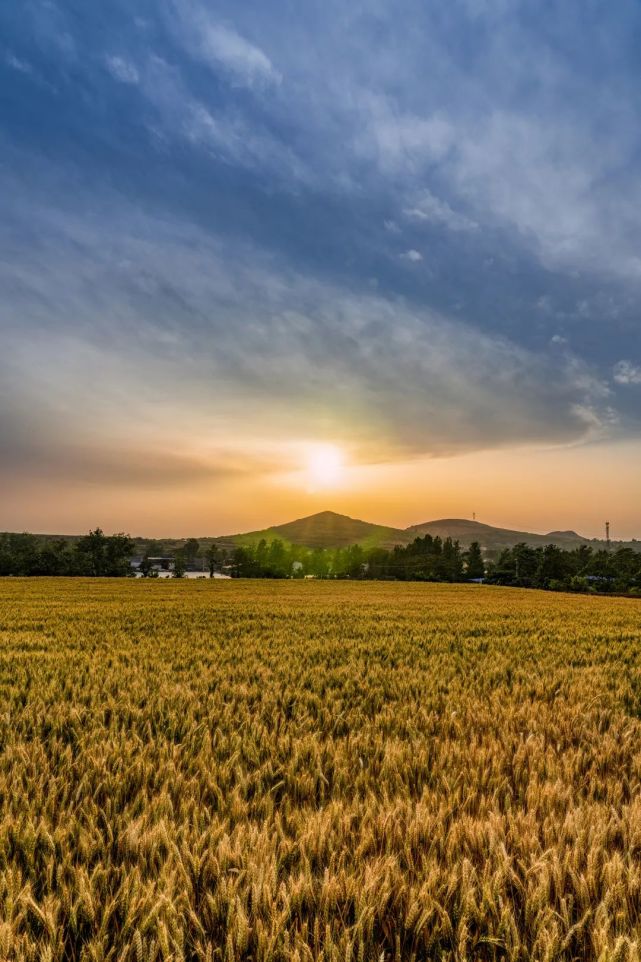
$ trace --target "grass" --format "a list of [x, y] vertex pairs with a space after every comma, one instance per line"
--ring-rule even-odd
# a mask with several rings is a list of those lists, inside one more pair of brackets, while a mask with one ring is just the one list
[[129, 582], [6, 579], [0, 586], [0, 959], [53, 960], [352, 960], [637, 960], [641, 929], [641, 602], [473, 586], [311, 582]]

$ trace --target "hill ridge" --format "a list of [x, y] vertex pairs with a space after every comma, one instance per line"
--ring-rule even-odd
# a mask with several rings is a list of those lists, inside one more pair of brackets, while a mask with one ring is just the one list
[[396, 544], [407, 542], [403, 530], [383, 525], [378, 525], [329, 510], [325, 510], [261, 530], [233, 536], [238, 543], [252, 543], [268, 536], [281, 538], [288, 543], [313, 548], [317, 547], [330, 548], [346, 547], [358, 543], [365, 547], [381, 546], [390, 547]]
[[[571, 529], [540, 533], [496, 526], [472, 519], [458, 518], [440, 518], [401, 528], [372, 523], [330, 510], [324, 510], [265, 529], [214, 539], [227, 546], [254, 543], [264, 537], [267, 541], [279, 538], [288, 543], [302, 547], [315, 547], [336, 548], [358, 543], [364, 548], [404, 545], [425, 534], [458, 540], [464, 549], [473, 541], [478, 541], [487, 552], [494, 553], [520, 542], [536, 547], [554, 543], [565, 550], [587, 545], [605, 547], [605, 541], [583, 536]], [[631, 547], [641, 551], [641, 542], [632, 540], [611, 543]]]
[[[503, 549], [520, 542], [536, 547], [553, 543], [567, 550], [587, 545], [597, 548], [605, 548], [605, 541], [594, 538], [587, 538], [570, 529], [539, 533], [495, 526], [474, 519], [454, 518], [440, 518], [401, 528], [373, 523], [331, 510], [324, 510], [260, 530], [221, 536], [201, 536], [197, 538], [202, 548], [215, 543], [226, 550], [259, 542], [263, 537], [267, 542], [279, 539], [289, 545], [312, 548], [340, 548], [359, 543], [365, 549], [377, 547], [392, 548], [396, 545], [406, 545], [416, 538], [429, 534], [443, 538], [450, 537], [466, 549], [472, 541], [478, 541], [488, 555], [495, 555]], [[185, 537], [149, 538], [139, 536], [134, 538], [137, 552], [165, 553], [174, 551], [185, 543]], [[612, 547], [625, 546], [641, 552], [641, 541], [635, 539], [627, 541], [612, 541]], [[60, 537], [73, 541], [80, 535], [47, 535], [37, 534], [37, 538], [48, 540]]]
[[497, 550], [521, 542], [535, 546], [553, 543], [566, 548], [592, 543], [587, 539], [571, 530], [550, 532], [546, 534], [499, 527], [471, 519], [455, 518], [443, 518], [399, 528], [372, 523], [330, 510], [324, 510], [261, 530], [244, 533], [215, 540], [244, 544], [254, 543], [262, 538], [269, 540], [277, 537], [290, 544], [305, 547], [339, 548], [358, 543], [365, 547], [390, 547], [407, 544], [415, 538], [429, 534], [443, 538], [450, 537], [466, 548], [473, 541], [477, 541], [487, 550]]

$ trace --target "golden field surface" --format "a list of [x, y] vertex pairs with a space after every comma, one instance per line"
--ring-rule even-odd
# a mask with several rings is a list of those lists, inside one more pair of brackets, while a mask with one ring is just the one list
[[641, 602], [476, 586], [329, 582], [8, 580], [0, 581], [0, 960], [257, 960], [353, 960], [633, 960], [641, 956]]

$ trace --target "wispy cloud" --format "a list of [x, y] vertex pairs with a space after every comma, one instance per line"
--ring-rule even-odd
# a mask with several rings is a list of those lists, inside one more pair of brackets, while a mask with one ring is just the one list
[[6, 64], [14, 70], [24, 74], [29, 74], [33, 73], [33, 68], [27, 61], [23, 60], [16, 56], [9, 50], [4, 57]]
[[410, 206], [404, 208], [403, 212], [406, 217], [421, 222], [427, 222], [438, 225], [442, 225], [453, 231], [473, 231], [478, 229], [478, 224], [463, 214], [452, 209], [447, 202], [436, 197], [427, 189], [423, 189]]
[[177, 453], [169, 450], [165, 444], [147, 445], [138, 441], [133, 444], [123, 437], [100, 444], [87, 439], [70, 443], [59, 437], [54, 445], [41, 436], [41, 424], [35, 423], [35, 433], [18, 432], [16, 423], [10, 421], [3, 432], [1, 423], [2, 452], [5, 463], [3, 474], [5, 481], [46, 476], [50, 482], [62, 481], [97, 484], [103, 487], [140, 488], [145, 490], [162, 489], [174, 490], [207, 482], [212, 483], [230, 478], [238, 478], [256, 471], [258, 465], [251, 457], [239, 458], [229, 451], [215, 452], [211, 457]]
[[282, 77], [263, 50], [243, 36], [232, 25], [216, 20], [205, 7], [189, 0], [176, 0], [173, 6], [177, 20], [178, 33], [192, 54], [210, 66], [214, 71], [228, 76], [235, 83], [251, 88], [267, 84], [280, 83]]
[[238, 34], [235, 30], [221, 24], [205, 22], [201, 44], [201, 52], [211, 63], [228, 71], [233, 77], [250, 86], [262, 81], [279, 82], [281, 78], [269, 59], [262, 50]]
[[641, 366], [635, 364], [628, 360], [621, 360], [614, 365], [613, 374], [614, 381], [618, 384], [625, 385], [637, 385], [641, 384]]
[[112, 77], [121, 83], [126, 84], [137, 85], [139, 81], [139, 74], [135, 65], [127, 59], [116, 55], [110, 55], [105, 58], [105, 63], [108, 70]]
[[258, 171], [265, 177], [275, 178], [279, 185], [288, 187], [293, 182], [299, 184], [310, 180], [310, 171], [295, 152], [265, 125], [250, 122], [244, 113], [232, 103], [217, 109], [210, 108], [205, 101], [191, 91], [179, 70], [156, 55], [151, 55], [137, 69], [141, 91], [156, 114], [154, 125], [168, 141], [185, 140], [223, 162]]

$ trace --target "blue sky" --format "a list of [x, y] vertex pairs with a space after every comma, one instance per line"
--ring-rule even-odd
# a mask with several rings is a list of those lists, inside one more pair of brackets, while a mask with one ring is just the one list
[[160, 465], [169, 484], [273, 469], [291, 439], [339, 441], [364, 463], [533, 446], [636, 443], [641, 421], [641, 179], [639, 108], [641, 8], [637, 3], [460, 1], [450, 2], [198, 2], [190, 0], [71, 2], [25, 0], [0, 7], [0, 280], [1, 284], [0, 433], [6, 482], [17, 486], [37, 475], [129, 486], [145, 484], [149, 464]]

